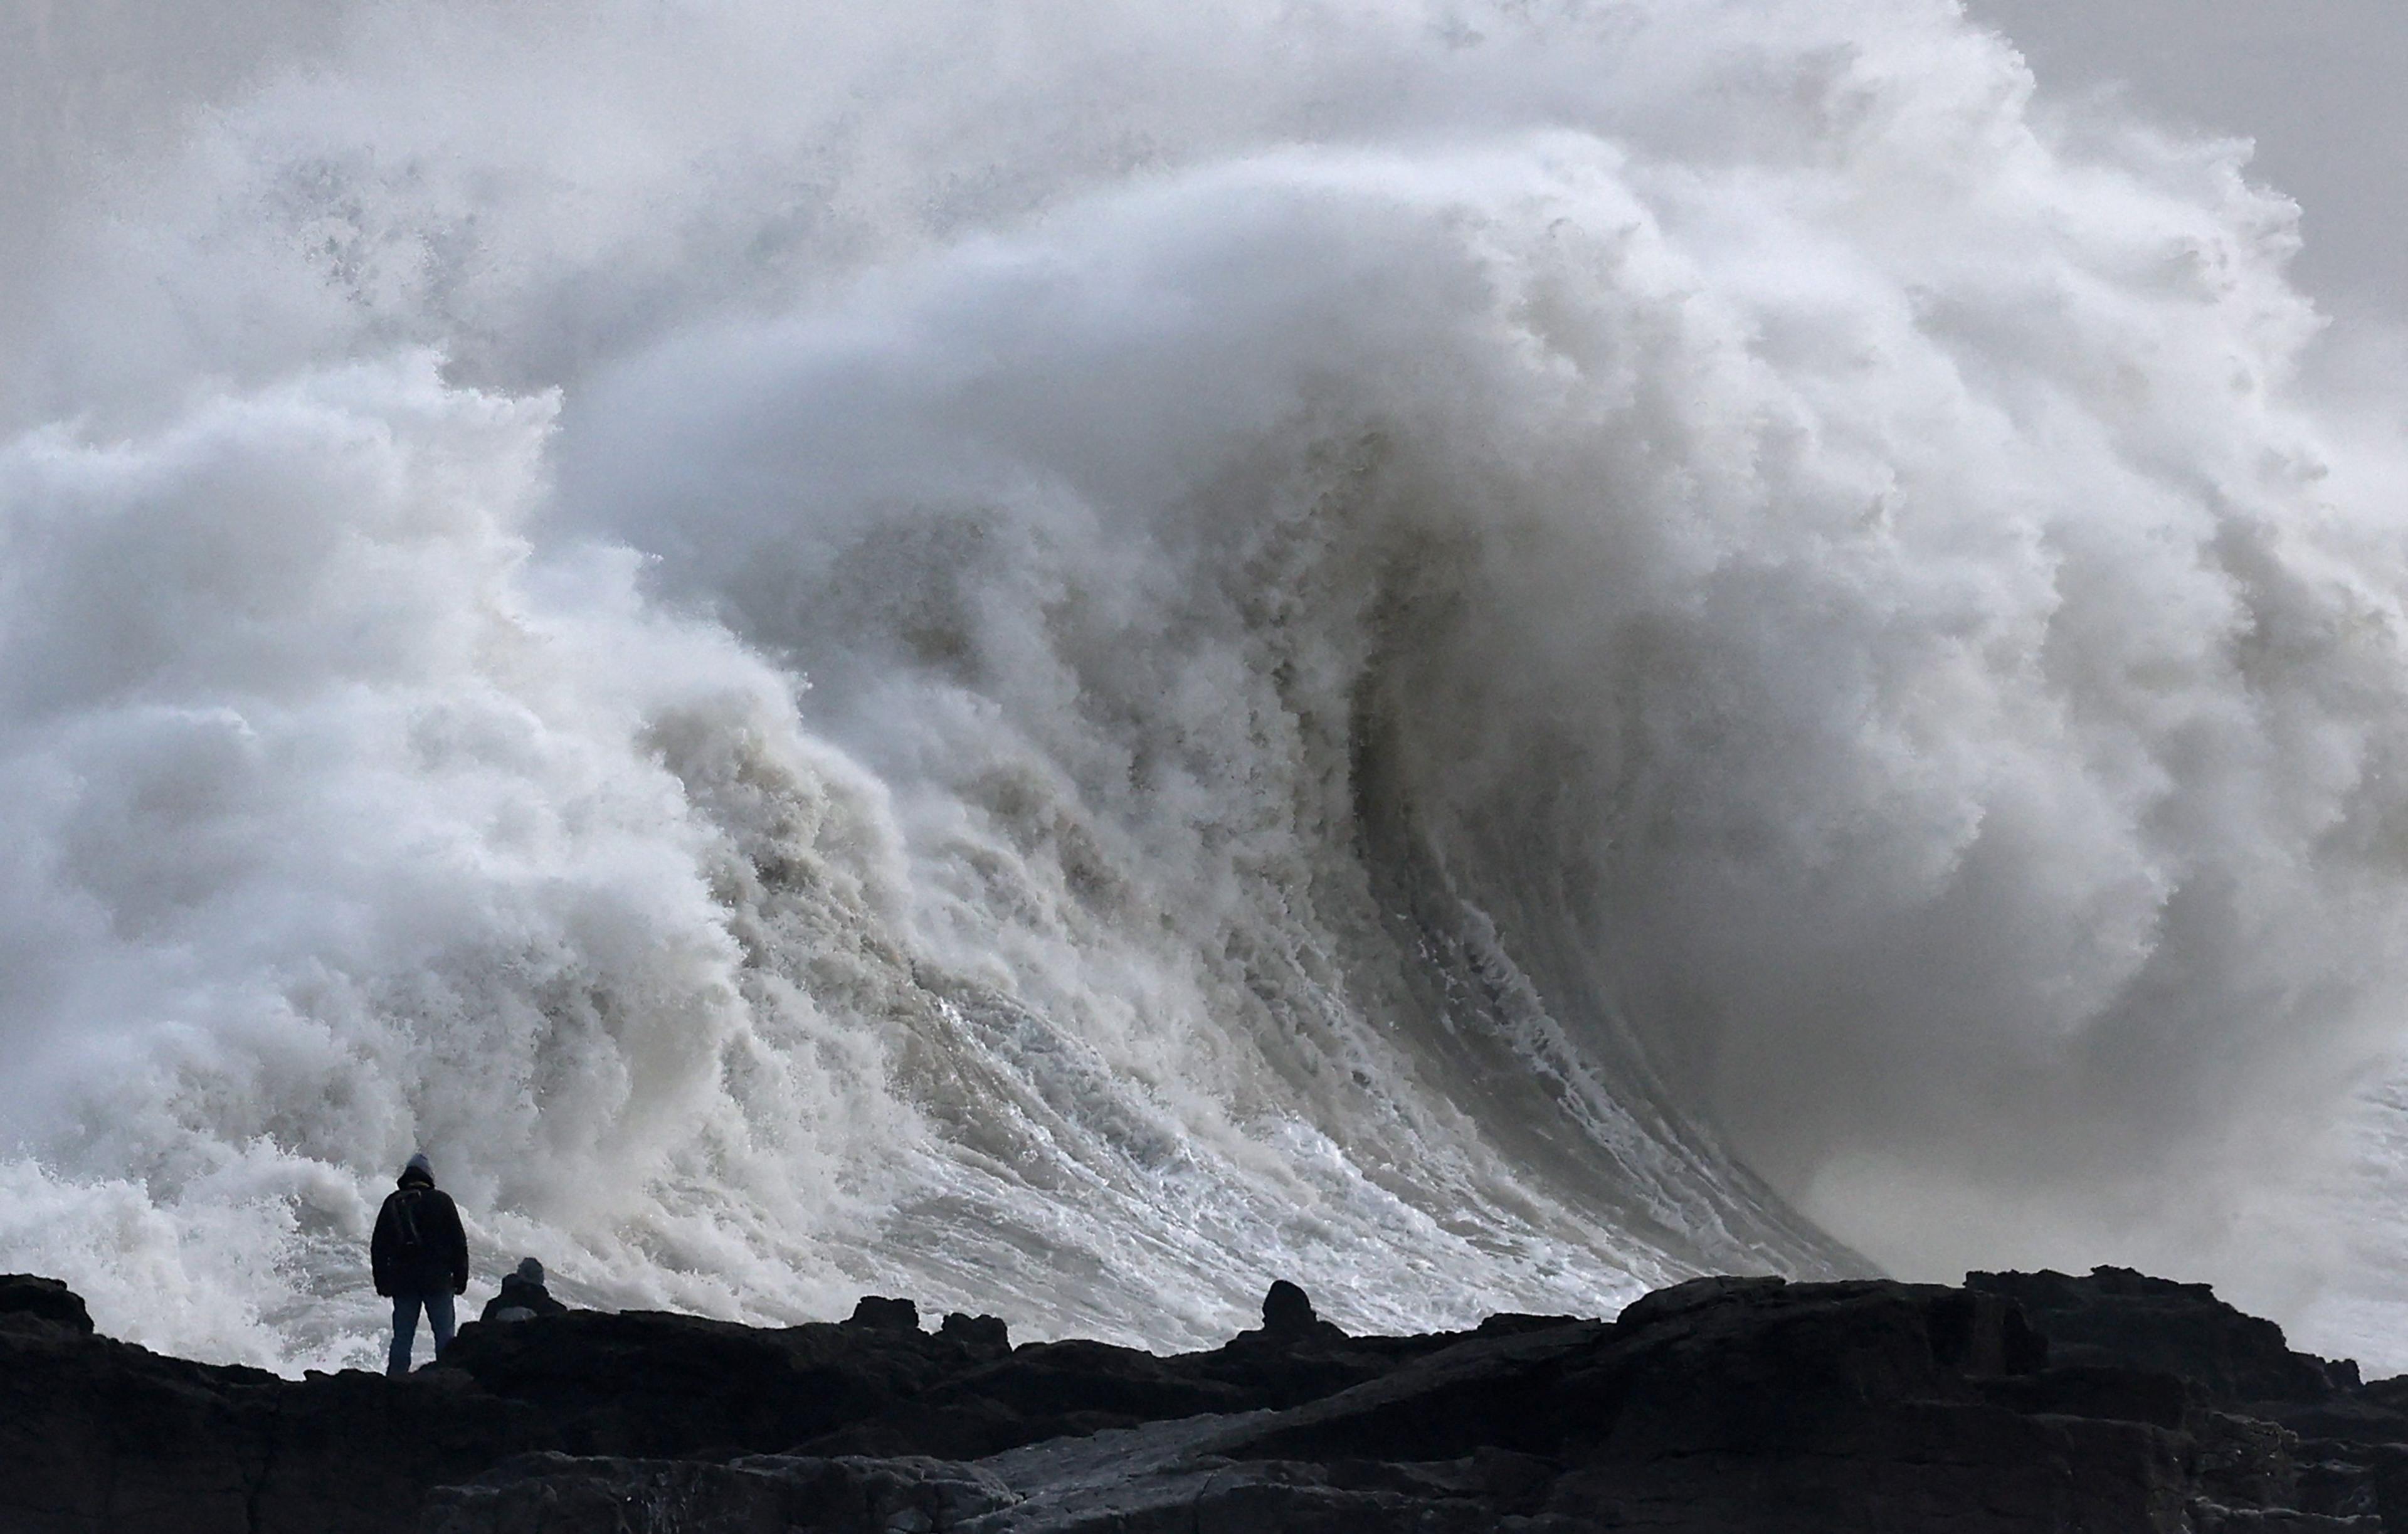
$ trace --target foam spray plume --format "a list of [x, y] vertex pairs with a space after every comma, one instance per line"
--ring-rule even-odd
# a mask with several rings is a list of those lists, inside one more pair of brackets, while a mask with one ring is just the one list
[[[15, 1068], [0, 1098], [0, 1265], [65, 1276], [122, 1336], [289, 1369], [375, 1355], [365, 1231], [394, 1168], [427, 1147], [494, 1270], [533, 1253], [572, 1298], [775, 1320], [835, 1314], [867, 1289], [1160, 1347], [1225, 1336], [1275, 1274], [1352, 1326], [1463, 1324], [1494, 1308], [1595, 1312], [1688, 1272], [2122, 1260], [2223, 1281], [2297, 1316], [2382, 1213], [2347, 1105], [2392, 1046], [2408, 832], [2396, 440], [2297, 382], [2317, 318], [2284, 280], [2293, 210], [2245, 179], [2241, 149], [2044, 111], [2014, 50], [1942, 2], [1086, 6], [411, 3], [339, 10], [205, 79], [150, 56], [137, 131], [99, 134], [69, 68], [26, 78], [21, 279], [0, 306], [0, 1019]], [[18, 58], [114, 46], [106, 7]]]

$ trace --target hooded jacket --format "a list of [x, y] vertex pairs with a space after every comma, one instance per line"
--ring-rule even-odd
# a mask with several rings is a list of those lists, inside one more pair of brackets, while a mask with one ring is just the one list
[[380, 1212], [371, 1243], [371, 1266], [377, 1294], [389, 1297], [401, 1293], [464, 1293], [468, 1280], [468, 1260], [465, 1234], [453, 1200], [435, 1185], [430, 1172], [415, 1162], [402, 1173], [395, 1192], [387, 1197]]
[[503, 1279], [497, 1295], [488, 1301], [480, 1315], [480, 1320], [488, 1322], [499, 1320], [506, 1311], [523, 1310], [536, 1316], [566, 1313], [567, 1307], [550, 1295], [544, 1284], [538, 1281], [531, 1281], [514, 1273]]

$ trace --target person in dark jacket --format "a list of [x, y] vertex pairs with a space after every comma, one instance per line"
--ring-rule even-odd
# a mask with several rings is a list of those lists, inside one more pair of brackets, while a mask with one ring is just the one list
[[453, 1200], [435, 1186], [428, 1158], [422, 1152], [409, 1157], [394, 1192], [384, 1200], [371, 1241], [372, 1273], [377, 1293], [394, 1300], [394, 1333], [387, 1370], [393, 1377], [408, 1373], [419, 1312], [423, 1308], [434, 1336], [435, 1356], [439, 1359], [454, 1335], [453, 1297], [465, 1292], [469, 1274], [466, 1237]]
[[530, 1255], [523, 1259], [514, 1272], [502, 1280], [499, 1293], [486, 1303], [479, 1318], [480, 1322], [512, 1322], [532, 1319], [538, 1316], [565, 1313], [568, 1307], [549, 1295], [541, 1263]]

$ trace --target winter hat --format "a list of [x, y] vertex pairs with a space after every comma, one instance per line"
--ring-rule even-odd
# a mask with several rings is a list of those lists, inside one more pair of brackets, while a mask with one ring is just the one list
[[544, 1270], [540, 1262], [533, 1256], [526, 1256], [517, 1265], [516, 1275], [528, 1283], [539, 1285], [544, 1282]]
[[425, 1154], [422, 1151], [412, 1154], [406, 1163], [404, 1170], [405, 1175], [412, 1170], [423, 1173], [432, 1180], [431, 1163]]

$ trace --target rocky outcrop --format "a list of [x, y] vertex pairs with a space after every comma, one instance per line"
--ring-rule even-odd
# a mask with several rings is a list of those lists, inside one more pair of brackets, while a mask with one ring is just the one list
[[2101, 1266], [2082, 1279], [2057, 1273], [1969, 1273], [1968, 1290], [2010, 1297], [2050, 1340], [2055, 1360], [2063, 1365], [2089, 1361], [2149, 1369], [2182, 1376], [2223, 1405], [2322, 1401], [2360, 1386], [2357, 1366], [2292, 1352], [2275, 1323], [2246, 1314], [2217, 1299], [2210, 1287], [2158, 1279], [2123, 1269]]
[[169, 1359], [93, 1334], [79, 1300], [48, 1280], [0, 1279], [0, 1527], [34, 1534], [167, 1530], [236, 1534], [699, 1534], [796, 1530], [999, 1534], [1608, 1530], [1993, 1534], [2199, 1534], [2408, 1530], [2408, 1387], [2288, 1350], [2276, 1327], [2225, 1307], [2207, 1289], [2103, 1269], [2090, 1275], [1982, 1274], [1961, 1288], [1876, 1281], [1792, 1285], [1774, 1279], [1702, 1279], [1645, 1297], [1613, 1321], [1499, 1315], [1470, 1333], [1355, 1338], [1318, 1318], [1301, 1289], [1275, 1286], [1259, 1327], [1215, 1350], [1168, 1357], [1082, 1340], [1011, 1345], [1000, 1321], [953, 1314], [930, 1333], [909, 1300], [870, 1299], [845, 1324], [755, 1329], [673, 1315], [578, 1313], [464, 1331], [443, 1365], [397, 1382], [360, 1373], [294, 1380]]
[[91, 1337], [95, 1329], [83, 1300], [60, 1281], [30, 1275], [0, 1275], [0, 1326], [39, 1325], [59, 1328], [73, 1336]]

